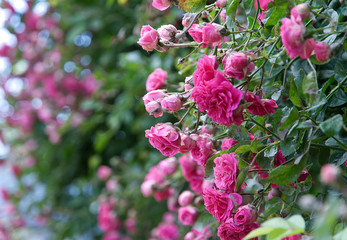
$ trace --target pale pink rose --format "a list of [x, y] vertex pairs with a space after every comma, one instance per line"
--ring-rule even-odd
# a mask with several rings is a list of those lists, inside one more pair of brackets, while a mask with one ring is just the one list
[[[259, 13], [258, 20], [263, 20], [266, 14], [267, 6], [269, 2], [273, 1], [275, 0], [259, 0], [260, 6], [260, 8], [264, 10], [260, 15]], [[258, 5], [257, 2], [257, 1], [254, 1], [254, 5], [256, 9]]]
[[196, 221], [198, 217], [198, 212], [196, 208], [191, 206], [186, 206], [179, 208], [178, 213], [178, 217], [181, 222], [183, 225], [192, 226]]
[[153, 180], [157, 183], [155, 184], [160, 184], [164, 181], [166, 176], [163, 171], [160, 167], [156, 165], [156, 166], [151, 167], [145, 178], [145, 181], [152, 180]]
[[166, 97], [161, 101], [161, 103], [163, 111], [171, 113], [175, 112], [180, 110], [182, 106], [182, 102], [178, 96], [176, 95], [170, 95]]
[[277, 189], [279, 188], [272, 188], [272, 189], [268, 194], [268, 199], [270, 199], [274, 197], [281, 197], [282, 193]]
[[170, 7], [171, 5], [170, 0], [153, 0], [152, 5], [155, 8], [161, 11], [163, 11]]
[[146, 111], [151, 115], [154, 115], [155, 117], [159, 117], [163, 115], [161, 105], [160, 103], [155, 101], [150, 101], [152, 102], [147, 103], [145, 106]]
[[156, 68], [148, 77], [146, 83], [146, 89], [149, 93], [151, 91], [160, 89], [166, 82], [167, 76], [168, 76], [167, 72], [160, 68]]
[[224, 192], [221, 192], [215, 189], [211, 188], [205, 188], [203, 194], [204, 202], [206, 210], [216, 218], [218, 222], [224, 222], [231, 218], [234, 207], [241, 204], [242, 202], [242, 196], [236, 193], [228, 194]]
[[175, 157], [170, 157], [172, 158], [167, 158], [159, 162], [158, 167], [163, 173], [165, 176], [171, 175], [176, 172], [177, 168], [177, 161]]
[[154, 193], [154, 197], [157, 202], [160, 202], [164, 200], [169, 198], [169, 197], [173, 195], [174, 191], [174, 189], [172, 188], [166, 188], [164, 189], [155, 191]]
[[214, 168], [215, 183], [218, 188], [227, 192], [234, 192], [235, 190], [237, 175], [239, 171], [238, 165], [238, 161], [235, 156], [235, 153], [232, 153], [228, 154], [223, 154], [213, 160], [216, 165]]
[[245, 101], [249, 103], [253, 103], [249, 106], [248, 106], [246, 110], [254, 115], [263, 116], [267, 114], [273, 113], [276, 111], [273, 109], [278, 107], [275, 100], [271, 99], [261, 99], [253, 93], [248, 91], [245, 97]]
[[117, 231], [110, 231], [106, 232], [102, 239], [103, 240], [121, 240], [121, 237], [119, 232]]
[[186, 76], [185, 81], [184, 90], [187, 91], [191, 90], [194, 86], [193, 83], [193, 77], [191, 76], [187, 77]]
[[170, 24], [168, 25], [164, 25], [162, 26], [157, 30], [159, 34], [160, 38], [160, 40], [170, 42], [174, 42], [175, 40], [175, 36], [178, 32], [178, 31], [175, 26], [174, 26]]
[[[187, 28], [189, 27], [189, 26], [192, 22], [194, 18], [195, 14], [191, 13], [185, 13], [182, 19], [182, 25]], [[199, 20], [197, 18], [194, 23], [198, 23]]]
[[186, 206], [192, 204], [194, 197], [194, 193], [188, 190], [187, 190], [183, 192], [182, 192], [179, 197], [178, 199], [178, 203], [182, 206]]
[[227, 0], [218, 0], [216, 3], [216, 5], [218, 8], [222, 8], [226, 6]]
[[116, 216], [113, 210], [114, 204], [108, 200], [100, 202], [100, 203], [98, 215], [98, 225], [101, 230], [105, 232], [108, 232], [113, 230], [116, 231], [120, 229], [121, 225], [120, 221]]
[[328, 60], [330, 56], [331, 51], [329, 45], [328, 45], [323, 42], [315, 42], [315, 46], [314, 49], [316, 57], [319, 62], [324, 62], [328, 61]]
[[310, 7], [306, 4], [302, 3], [294, 7], [291, 11], [291, 16], [292, 16], [296, 19], [300, 18], [300, 20], [303, 20], [309, 17], [310, 13]]
[[200, 135], [192, 134], [191, 137], [196, 140], [196, 145], [191, 151], [191, 155], [196, 162], [200, 165], [205, 166], [206, 162], [213, 152], [213, 144], [211, 140], [211, 136], [208, 134], [202, 134]]
[[220, 19], [222, 22], [226, 22], [226, 11], [227, 10], [223, 9], [220, 14]]
[[215, 78], [216, 72], [217, 67], [218, 69], [218, 64], [215, 57], [210, 57], [206, 55], [203, 55], [203, 58], [199, 59], [197, 64], [197, 68], [193, 74], [194, 84], [194, 86], [206, 85], [207, 82]]
[[125, 224], [124, 224], [127, 231], [131, 233], [135, 233], [137, 231], [136, 224], [136, 219], [134, 218], [128, 218], [125, 222]]
[[152, 195], [153, 195], [154, 191], [154, 187], [156, 183], [154, 180], [146, 180], [148, 181], [144, 181], [141, 185], [141, 191], [144, 197], [148, 197]]
[[145, 131], [145, 135], [149, 140], [150, 144], [155, 148], [159, 150], [164, 156], [168, 156], [171, 157], [175, 155], [175, 154], [179, 152], [180, 146], [181, 141], [180, 136], [176, 129], [170, 124], [159, 123], [154, 126], [156, 127], [151, 127], [151, 129]]
[[[237, 225], [234, 223], [232, 218], [230, 218], [224, 223], [219, 226], [217, 235], [222, 239], [220, 240], [241, 240], [249, 233], [253, 230], [261, 226], [260, 225], [260, 224], [256, 222], [251, 224], [241, 225]], [[256, 240], [259, 238], [255, 237], [257, 238], [253, 238], [250, 240]]]
[[154, 117], [159, 117], [163, 115], [161, 105], [161, 101], [168, 95], [162, 90], [154, 90], [147, 93], [147, 94], [143, 96], [143, 100], [145, 105], [146, 110], [150, 115], [154, 115]]
[[222, 151], [229, 149], [233, 146], [239, 142], [231, 138], [226, 138], [228, 139], [224, 139], [222, 142], [222, 143], [221, 147]]
[[234, 216], [234, 221], [237, 225], [241, 225], [250, 224], [256, 221], [258, 216], [256, 207], [254, 205], [248, 204], [246, 205], [240, 206], [237, 210], [235, 215]]
[[142, 27], [141, 32], [141, 37], [137, 43], [142, 46], [143, 49], [147, 51], [151, 51], [155, 49], [159, 40], [159, 36], [158, 32], [149, 25], [146, 25]]
[[194, 229], [186, 234], [184, 240], [206, 240], [210, 239], [211, 233], [209, 232], [209, 228], [207, 225], [202, 232], [198, 231], [199, 230]]
[[304, 25], [301, 21], [296, 21], [293, 16], [291, 19], [286, 18], [282, 19], [282, 25], [280, 28], [280, 32], [283, 44], [285, 48], [291, 59], [299, 56], [303, 59], [308, 59], [311, 55], [314, 49], [315, 43], [313, 39], [309, 39], [305, 40], [304, 35], [306, 29]]
[[226, 126], [230, 126], [233, 122], [239, 125], [243, 122], [242, 109], [239, 109], [239, 105], [243, 96], [243, 92], [241, 90], [234, 88], [231, 82], [226, 79], [221, 72], [217, 72], [216, 77], [208, 82], [207, 81], [205, 86], [196, 86], [193, 90], [191, 96], [198, 106], [201, 111], [208, 111], [208, 116], [212, 118], [213, 121]]
[[117, 180], [113, 179], [111, 179], [107, 181], [106, 184], [106, 189], [110, 192], [114, 192], [117, 188], [118, 184]]
[[162, 219], [164, 223], [174, 223], [176, 219], [175, 215], [174, 214], [170, 212], [166, 212], [165, 214], [164, 212]]
[[231, 77], [240, 80], [244, 79], [249, 73], [255, 69], [255, 66], [253, 62], [250, 62], [247, 54], [240, 52], [236, 52], [238, 53], [231, 53], [226, 55], [223, 59], [223, 69], [225, 70], [225, 74], [229, 77]]
[[190, 136], [189, 136], [182, 132], [180, 132], [181, 139], [181, 143], [180, 150], [178, 150], [182, 153], [185, 153], [193, 149], [196, 145], [195, 139], [194, 141]]
[[340, 169], [334, 165], [330, 164], [325, 164], [321, 169], [320, 175], [320, 179], [322, 183], [329, 185], [335, 182], [338, 177], [340, 173]]
[[97, 174], [99, 178], [99, 179], [104, 180], [108, 179], [111, 176], [112, 172], [111, 168], [107, 166], [102, 165], [102, 166], [99, 167], [97, 173]]
[[157, 235], [160, 240], [178, 240], [179, 238], [179, 230], [177, 226], [175, 224], [171, 223], [160, 223], [156, 229], [156, 231]]

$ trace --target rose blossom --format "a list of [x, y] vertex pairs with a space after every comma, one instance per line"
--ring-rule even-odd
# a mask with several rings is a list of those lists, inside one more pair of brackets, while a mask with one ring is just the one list
[[[261, 226], [260, 225], [260, 224], [256, 222], [251, 224], [243, 225], [237, 225], [234, 223], [232, 218], [230, 218], [224, 223], [219, 226], [217, 235], [222, 239], [220, 240], [241, 240], [249, 233], [253, 230]], [[250, 240], [256, 240], [259, 238], [255, 237], [257, 238], [253, 238]]]
[[241, 225], [248, 224], [255, 222], [257, 218], [257, 210], [254, 205], [249, 204], [248, 205], [244, 205], [239, 207], [237, 210], [235, 215], [234, 216], [234, 221], [237, 225]]
[[263, 116], [267, 114], [273, 113], [276, 111], [273, 109], [278, 107], [275, 100], [271, 99], [261, 99], [253, 93], [248, 91], [245, 97], [245, 101], [249, 103], [253, 103], [249, 106], [248, 106], [246, 110], [254, 115]]
[[193, 199], [194, 199], [194, 195], [191, 191], [187, 190], [183, 192], [182, 192], [179, 197], [178, 199], [178, 203], [182, 206], [186, 206], [192, 203]]
[[208, 134], [203, 134], [199, 135], [195, 134], [192, 134], [191, 137], [196, 140], [196, 145], [191, 151], [191, 155], [196, 162], [200, 165], [205, 166], [206, 162], [213, 152], [213, 145], [211, 140], [211, 136]]
[[218, 222], [224, 222], [232, 216], [232, 212], [235, 206], [236, 205], [240, 205], [242, 202], [242, 196], [236, 193], [229, 194], [222, 192], [219, 191], [212, 188], [205, 188], [203, 194], [204, 202], [206, 210], [216, 218]]
[[151, 127], [151, 129], [145, 131], [145, 135], [149, 140], [150, 144], [155, 148], [159, 150], [164, 156], [168, 156], [171, 157], [178, 153], [180, 148], [180, 136], [176, 129], [170, 124], [169, 123], [163, 124], [164, 123], [159, 123], [154, 126], [156, 127]]
[[97, 174], [99, 178], [99, 179], [104, 180], [105, 180], [111, 176], [112, 172], [111, 168], [107, 166], [102, 165], [102, 167], [101, 165], [98, 169]]
[[150, 115], [154, 115], [154, 117], [160, 117], [163, 115], [161, 105], [161, 101], [168, 95], [162, 90], [156, 90], [152, 91], [147, 93], [147, 94], [143, 96], [143, 100], [145, 105], [146, 110]]
[[291, 59], [299, 56], [303, 59], [307, 59], [310, 57], [315, 45], [313, 38], [305, 40], [304, 38], [304, 34], [306, 30], [304, 24], [300, 21], [296, 21], [293, 16], [291, 19], [286, 18], [282, 19], [282, 25], [280, 28], [280, 32], [283, 44], [288, 54]]
[[295, 19], [300, 18], [300, 20], [303, 20], [309, 17], [310, 13], [310, 9], [308, 5], [303, 3], [294, 7], [291, 11], [291, 17], [292, 15]]
[[217, 67], [218, 69], [218, 64], [215, 57], [210, 57], [206, 55], [203, 55], [203, 58], [199, 59], [197, 64], [197, 68], [193, 74], [194, 84], [194, 86], [206, 85], [207, 82], [215, 78], [216, 72]]
[[179, 219], [182, 223], [184, 225], [193, 226], [196, 221], [198, 217], [198, 212], [196, 208], [191, 206], [185, 206], [180, 208], [179, 207], [178, 213], [178, 217]]
[[146, 83], [146, 89], [148, 92], [159, 89], [165, 84], [166, 80], [168, 75], [167, 72], [160, 68], [156, 68], [148, 77]]
[[223, 9], [220, 14], [220, 19], [222, 22], [226, 22], [226, 9]]
[[239, 142], [231, 138], [226, 138], [228, 139], [224, 139], [222, 142], [222, 143], [221, 147], [222, 151], [229, 149], [233, 146]]
[[158, 32], [149, 25], [144, 25], [146, 26], [142, 26], [141, 33], [141, 37], [137, 43], [142, 46], [143, 49], [147, 51], [151, 51], [155, 49], [159, 40], [159, 36]]
[[328, 60], [330, 56], [330, 49], [329, 45], [328, 45], [323, 42], [315, 42], [314, 50], [315, 52], [316, 57], [319, 62], [324, 62], [328, 61]]
[[149, 181], [144, 181], [141, 185], [141, 191], [144, 197], [148, 197], [152, 195], [154, 192], [153, 188], [156, 183], [154, 180], [147, 180]]
[[160, 38], [160, 40], [170, 42], [174, 42], [176, 33], [178, 33], [178, 31], [174, 25], [168, 24], [169, 25], [164, 25], [160, 27], [157, 31], [158, 31]]
[[224, 28], [221, 25], [213, 23], [214, 24], [205, 23], [205, 24], [202, 30], [202, 41], [205, 43], [211, 43], [213, 47], [214, 46], [217, 46], [222, 43], [224, 39], [222, 35], [221, 36], [221, 32]]
[[179, 231], [178, 227], [175, 224], [171, 223], [162, 223], [158, 225], [158, 226], [155, 230], [156, 235], [162, 240], [177, 240], [179, 237]]
[[174, 189], [172, 188], [166, 188], [164, 189], [155, 191], [154, 193], [154, 197], [157, 202], [160, 202], [164, 200], [169, 198], [174, 193]]
[[207, 225], [202, 232], [199, 231], [195, 229], [193, 229], [185, 235], [184, 240], [208, 240], [211, 235], [210, 231], [209, 233], [209, 228]]
[[196, 145], [196, 144], [195, 140], [194, 140], [189, 136], [182, 132], [180, 132], [181, 140], [181, 144], [179, 152], [181, 153], [185, 153], [193, 149]]
[[182, 102], [178, 96], [176, 95], [169, 95], [163, 99], [161, 103], [162, 107], [163, 110], [167, 112], [172, 113], [180, 110], [182, 106]]
[[230, 77], [240, 80], [244, 79], [248, 73], [249, 73], [255, 69], [255, 66], [253, 62], [249, 62], [247, 54], [240, 52], [236, 52], [238, 53], [231, 53], [226, 55], [223, 59], [223, 69], [225, 70], [225, 74]]
[[235, 157], [235, 153], [232, 153], [228, 154], [223, 154], [213, 160], [216, 165], [214, 168], [215, 183], [218, 188], [227, 192], [234, 192], [235, 190], [237, 175], [239, 170], [238, 165], [238, 161]]
[[[199, 24], [194, 23], [188, 31], [189, 35], [193, 38], [193, 40], [199, 43], [202, 43], [203, 41], [203, 36], [202, 38], [203, 30], [203, 26]], [[202, 48], [206, 48], [208, 45], [207, 43], [203, 43], [205, 44], [201, 45]]]
[[[192, 22], [194, 20], [195, 14], [191, 13], [185, 13], [182, 19], [182, 25], [187, 28], [189, 27], [189, 26]], [[196, 19], [194, 23], [198, 23], [198, 19]]]
[[320, 176], [321, 182], [328, 185], [333, 183], [334, 182], [335, 182], [338, 177], [340, 173], [340, 172], [339, 168], [334, 165], [330, 164], [325, 164], [321, 169]]
[[171, 5], [170, 0], [153, 0], [152, 5], [155, 8], [161, 11], [163, 11], [170, 7]]
[[[273, 1], [275, 0], [259, 0], [260, 6], [260, 8], [264, 10], [263, 13], [262, 11], [258, 18], [258, 20], [263, 20], [266, 14], [267, 6], [269, 2]], [[258, 5], [256, 0], [254, 2], [255, 9], [256, 8], [257, 8]]]
[[160, 161], [157, 166], [163, 174], [167, 176], [168, 175], [172, 175], [175, 171], [176, 173], [177, 167], [177, 161], [175, 157], [170, 157], [172, 158], [167, 158], [163, 160]]
[[218, 8], [222, 8], [226, 6], [227, 0], [218, 0], [216, 3], [216, 5]]

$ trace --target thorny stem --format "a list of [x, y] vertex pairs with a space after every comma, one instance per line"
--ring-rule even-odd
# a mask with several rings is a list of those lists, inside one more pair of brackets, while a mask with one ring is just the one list
[[186, 59], [192, 55], [192, 54], [198, 50], [203, 43], [199, 43], [199, 45], [190, 53], [186, 56], [180, 59], [179, 58], [178, 64], [182, 64], [185, 60]]
[[299, 57], [295, 57], [295, 58], [291, 60], [287, 66], [285, 67], [284, 72], [283, 80], [282, 84], [284, 87], [285, 83], [285, 79], [287, 71], [294, 62], [298, 59], [299, 59]]
[[195, 128], [193, 132], [196, 132], [199, 125], [200, 117], [201, 112], [199, 111], [198, 110], [198, 115]]
[[263, 153], [263, 152], [272, 147], [280, 144], [280, 141], [277, 141], [267, 146], [258, 152], [254, 157], [250, 165], [251, 166], [253, 165], [255, 161], [259, 154]]
[[257, 0], [257, 8], [255, 17], [252, 25], [251, 28], [252, 31], [250, 33], [244, 46], [243, 50], [245, 50], [249, 42], [253, 32], [255, 25], [256, 21], [257, 21], [260, 8], [260, 5], [259, 0]]
[[254, 119], [246, 112], [246, 114], [250, 120], [251, 121], [266, 131], [270, 133], [278, 139], [280, 139], [280, 138], [276, 133], [272, 132], [272, 131], [261, 124]]
[[190, 107], [182, 117], [178, 123], [175, 123], [176, 127], [177, 126], [182, 123], [182, 122], [186, 117], [191, 110], [192, 110], [195, 105], [195, 103], [190, 106]]

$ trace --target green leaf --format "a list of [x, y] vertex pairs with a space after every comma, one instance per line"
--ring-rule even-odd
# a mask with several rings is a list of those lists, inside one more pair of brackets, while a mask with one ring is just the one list
[[277, 154], [278, 150], [278, 146], [273, 146], [269, 148], [264, 151], [264, 157], [272, 158], [273, 157]]
[[265, 221], [262, 225], [261, 223], [262, 227], [270, 227], [274, 229], [289, 229], [289, 224], [282, 218], [278, 217]]
[[294, 183], [297, 180], [301, 173], [304, 168], [308, 158], [308, 154], [307, 153], [298, 165], [293, 164], [291, 165], [281, 165], [278, 167], [274, 169], [269, 173], [269, 177], [265, 179], [265, 181], [280, 185], [286, 185]]
[[289, 231], [286, 229], [276, 229], [274, 230], [268, 234], [267, 239], [268, 240], [278, 240], [283, 239], [281, 238], [287, 235], [285, 234]]
[[285, 129], [285, 128], [289, 126], [299, 119], [299, 113], [296, 107], [293, 107], [290, 112], [288, 116], [282, 125], [279, 130], [281, 131]]
[[343, 240], [347, 239], [347, 228], [344, 229], [344, 230], [336, 234], [333, 238], [333, 240]]
[[265, 203], [265, 210], [264, 212], [265, 216], [270, 216], [272, 214], [280, 211], [282, 207], [283, 203], [283, 201], [278, 197], [274, 197], [270, 199]]
[[247, 240], [253, 238], [267, 234], [274, 230], [272, 227], [261, 227], [259, 228], [258, 228], [249, 233], [244, 239], [243, 237], [243, 240]]
[[265, 26], [266, 27], [270, 27], [276, 25], [285, 15], [286, 17], [286, 13], [288, 2], [289, 1], [283, 0], [275, 0], [272, 8], [268, 8], [268, 11], [265, 17], [265, 19], [267, 19]]
[[299, 94], [295, 81], [291, 78], [290, 82], [290, 86], [289, 95], [291, 101], [295, 106], [299, 107], [303, 107], [303, 105], [300, 97]]
[[309, 106], [311, 106], [318, 93], [318, 85], [317, 81], [313, 72], [311, 71], [309, 74], [304, 77], [302, 87], [302, 91], [303, 91], [306, 102]]
[[240, 1], [238, 0], [228, 0], [226, 7], [227, 11], [227, 14], [234, 22], [235, 18], [236, 12]]
[[343, 125], [343, 117], [339, 114], [321, 123], [319, 126], [323, 133], [330, 137], [334, 136], [339, 133]]
[[282, 154], [285, 156], [287, 156], [295, 152], [296, 150], [297, 143], [296, 143], [295, 139], [291, 138], [287, 138], [283, 140], [282, 139], [280, 145]]
[[251, 146], [249, 145], [243, 145], [239, 147], [235, 150], [236, 155], [237, 154], [241, 154], [247, 152], [251, 150]]
[[287, 221], [292, 228], [293, 230], [300, 229], [305, 229], [305, 221], [301, 215], [293, 215], [295, 216], [291, 216], [288, 220], [287, 218]]
[[250, 149], [253, 153], [257, 153], [258, 151], [258, 144], [257, 139], [254, 139], [251, 144]]
[[193, 13], [198, 12], [204, 9], [204, 8], [206, 4], [206, 0], [179, 0], [179, 7], [183, 10], [187, 12], [189, 12]]
[[235, 192], [238, 192], [239, 188], [241, 187], [245, 180], [248, 175], [248, 173], [250, 166], [246, 166], [248, 167], [245, 167], [241, 169], [237, 178], [235, 190]]

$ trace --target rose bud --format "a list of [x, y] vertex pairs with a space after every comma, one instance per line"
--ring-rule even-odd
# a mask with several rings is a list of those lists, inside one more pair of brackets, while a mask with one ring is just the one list
[[149, 93], [151, 91], [160, 89], [166, 82], [167, 76], [168, 76], [167, 72], [160, 68], [156, 68], [148, 77], [146, 83], [146, 89]]
[[321, 169], [320, 178], [322, 183], [329, 185], [335, 182], [337, 179], [340, 173], [340, 172], [339, 168], [334, 165], [330, 164], [325, 164]]
[[182, 192], [179, 197], [178, 199], [178, 203], [182, 206], [186, 206], [191, 204], [194, 198], [194, 194], [191, 191], [187, 190], [183, 192]]
[[255, 222], [257, 218], [257, 211], [256, 207], [250, 204], [241, 206], [238, 208], [234, 217], [234, 222], [239, 225], [249, 224]]
[[159, 34], [160, 38], [160, 40], [164, 41], [173, 42], [175, 41], [175, 36], [178, 31], [175, 26], [174, 26], [170, 24], [168, 25], [164, 25], [162, 26], [157, 30]]
[[[196, 14], [189, 13], [185, 13], [187, 14], [184, 14], [182, 21], [182, 25], [185, 27], [189, 27], [189, 26], [193, 20], [195, 15]], [[194, 23], [198, 23], [198, 19], [196, 19]]]
[[194, 141], [190, 136], [189, 136], [182, 132], [180, 132], [181, 140], [180, 152], [183, 153], [185, 153], [193, 149], [196, 145], [195, 139]]
[[163, 11], [170, 7], [171, 5], [170, 0], [153, 0], [152, 5], [155, 8], [161, 11]]
[[198, 213], [197, 209], [191, 206], [187, 206], [179, 208], [178, 213], [178, 217], [179, 219], [182, 223], [184, 225], [193, 226], [196, 221], [198, 217]]
[[194, 85], [193, 76], [189, 76], [185, 78], [184, 90], [187, 91], [191, 90], [192, 88], [193, 90]]
[[102, 167], [101, 165], [98, 169], [97, 174], [99, 178], [99, 179], [104, 180], [105, 180], [111, 176], [112, 172], [111, 168], [107, 166], [102, 165]]
[[220, 14], [220, 19], [222, 22], [226, 22], [226, 11], [227, 10], [223, 9]]
[[171, 95], [169, 96], [164, 98], [161, 103], [163, 110], [170, 113], [175, 112], [181, 109], [182, 105], [182, 101], [180, 99], [177, 95]]
[[145, 105], [146, 110], [150, 115], [154, 114], [156, 115], [162, 113], [162, 111], [160, 103], [159, 103], [155, 101], [153, 101], [149, 102], [149, 103]]
[[141, 191], [143, 195], [143, 196], [148, 197], [152, 195], [153, 195], [153, 188], [155, 184], [155, 181], [153, 180], [147, 180], [149, 181], [144, 181], [141, 185]]
[[308, 5], [303, 3], [296, 6], [291, 10], [291, 15], [296, 19], [301, 18], [299, 19], [303, 20], [309, 17], [310, 13], [310, 9]]
[[316, 59], [320, 62], [324, 62], [328, 61], [328, 60], [330, 56], [330, 49], [329, 45], [328, 45], [323, 42], [315, 42], [315, 46], [314, 49], [316, 57]]
[[227, 0], [218, 0], [216, 3], [216, 5], [218, 8], [222, 8], [226, 6]]
[[143, 49], [147, 51], [151, 51], [155, 49], [159, 40], [159, 36], [158, 32], [149, 25], [146, 25], [142, 27], [141, 32], [141, 37], [137, 43], [142, 46]]

